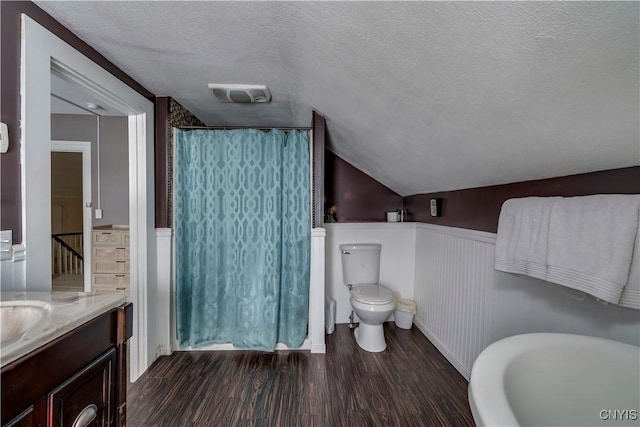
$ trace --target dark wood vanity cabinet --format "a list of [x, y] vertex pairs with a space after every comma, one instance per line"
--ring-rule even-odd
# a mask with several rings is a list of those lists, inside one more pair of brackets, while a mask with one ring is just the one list
[[116, 354], [115, 350], [111, 349], [48, 395], [49, 416], [54, 426], [71, 427], [102, 426], [113, 425], [111, 419], [115, 413], [115, 376]]
[[127, 380], [126, 341], [132, 336], [132, 305], [128, 303], [112, 310], [86, 323], [33, 352], [3, 367], [1, 371], [1, 410], [2, 426], [50, 426], [60, 427], [126, 426], [126, 388]]

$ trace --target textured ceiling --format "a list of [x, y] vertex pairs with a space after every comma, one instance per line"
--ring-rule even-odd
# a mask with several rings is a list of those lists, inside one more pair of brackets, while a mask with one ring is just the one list
[[[458, 189], [630, 166], [640, 165], [640, 10], [638, 2], [148, 2], [37, 1], [38, 5], [153, 93], [173, 97], [209, 125], [309, 126], [312, 108], [327, 116], [332, 151], [402, 195]], [[218, 104], [206, 87], [208, 83], [268, 84], [274, 96], [271, 105]]]

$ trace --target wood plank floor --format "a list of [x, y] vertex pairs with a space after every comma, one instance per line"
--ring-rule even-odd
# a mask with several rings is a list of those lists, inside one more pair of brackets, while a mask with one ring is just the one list
[[178, 352], [158, 359], [142, 377], [128, 389], [127, 425], [139, 427], [162, 426], [174, 427], [183, 426], [355, 426], [474, 426], [467, 399], [467, 382], [415, 327], [411, 330], [398, 329], [390, 322], [384, 325], [388, 348], [385, 352], [374, 354], [359, 349], [347, 325], [336, 325], [336, 331], [327, 337], [327, 355], [319, 355], [301, 351], [281, 351], [273, 353], [253, 351]]

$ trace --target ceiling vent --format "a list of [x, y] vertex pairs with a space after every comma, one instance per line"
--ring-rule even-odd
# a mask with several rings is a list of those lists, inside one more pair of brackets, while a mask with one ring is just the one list
[[212, 91], [216, 99], [221, 102], [240, 103], [269, 103], [271, 100], [271, 93], [266, 85], [254, 85], [232, 84], [209, 84], [208, 86]]

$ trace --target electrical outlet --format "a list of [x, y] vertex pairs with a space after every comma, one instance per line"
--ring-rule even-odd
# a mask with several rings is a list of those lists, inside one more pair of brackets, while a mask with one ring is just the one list
[[102, 219], [103, 217], [103, 210], [101, 209], [96, 209], [95, 212], [95, 218], [98, 219]]

